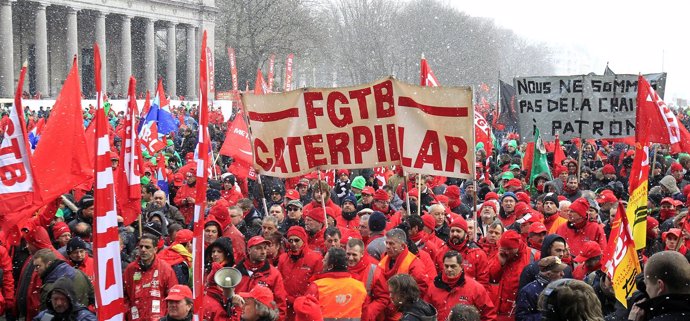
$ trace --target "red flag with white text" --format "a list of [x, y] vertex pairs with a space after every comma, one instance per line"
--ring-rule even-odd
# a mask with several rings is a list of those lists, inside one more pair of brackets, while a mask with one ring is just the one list
[[[96, 172], [95, 177], [93, 235], [93, 246], [95, 278], [94, 288], [96, 297], [97, 317], [99, 321], [116, 320], [124, 320], [125, 306], [120, 251], [120, 245], [117, 218], [116, 201], [114, 190], [112, 166], [110, 158], [110, 142], [108, 133], [110, 125], [106, 119], [105, 112], [101, 105], [102, 91], [100, 73], [96, 72], [97, 109], [94, 121], [96, 122], [96, 140], [95, 145], [96, 155], [94, 167]], [[94, 43], [94, 54], [96, 70], [100, 68], [100, 57], [98, 46]]]
[[27, 131], [25, 127], [24, 112], [21, 99], [23, 86], [27, 67], [23, 66], [21, 70], [14, 99], [14, 103], [9, 114], [9, 121], [6, 125], [4, 137], [0, 146], [0, 214], [5, 214], [22, 210], [32, 204], [34, 193], [34, 178], [33, 171], [31, 167], [31, 152], [29, 148]]
[[226, 133], [226, 137], [222, 146], [219, 152], [222, 155], [228, 156], [233, 158], [235, 162], [238, 162], [247, 167], [251, 167], [253, 163], [253, 154], [250, 141], [249, 139], [248, 128], [244, 118], [244, 111], [240, 109], [233, 120], [228, 126]]
[[136, 101], [136, 80], [131, 76], [129, 80], [128, 99], [128, 104], [125, 116], [124, 133], [119, 157], [120, 161], [117, 170], [118, 177], [117, 204], [124, 221], [124, 225], [127, 226], [134, 222], [141, 211], [141, 190], [140, 177], [142, 173], [143, 165], [143, 160], [141, 148], [136, 129], [136, 118], [138, 114], [138, 109]]
[[293, 69], [293, 62], [294, 56], [292, 53], [288, 55], [286, 62], [286, 74], [285, 78], [284, 91], [288, 91], [292, 90]]
[[272, 92], [273, 91], [274, 77], [274, 68], [275, 54], [271, 54], [269, 61], [268, 72], [267, 84], [268, 92]]
[[193, 281], [194, 315], [195, 320], [202, 320], [204, 315], [204, 308], [203, 304], [204, 292], [203, 286], [204, 282], [203, 274], [204, 268], [204, 252], [203, 248], [204, 244], [204, 218], [208, 175], [210, 138], [208, 134], [208, 80], [206, 55], [202, 54], [206, 52], [207, 34], [205, 30], [202, 37], [200, 66], [199, 70], [200, 78], [199, 84], [200, 88], [199, 119], [198, 143], [196, 148], [195, 159], [197, 165], [196, 172], [197, 179], [196, 186], [196, 197], [194, 209], [193, 224]]
[[239, 87], [238, 80], [238, 75], [236, 63], [236, 56], [234, 48], [227, 48], [228, 52], [229, 59], [231, 72], [232, 86], [234, 92], [237, 92]]
[[671, 152], [676, 153], [683, 152], [690, 153], [690, 134], [684, 126], [651, 86], [644, 77], [640, 75], [638, 79], [637, 111], [636, 122], [636, 141], [640, 143], [644, 146], [648, 143], [658, 143], [671, 145]]

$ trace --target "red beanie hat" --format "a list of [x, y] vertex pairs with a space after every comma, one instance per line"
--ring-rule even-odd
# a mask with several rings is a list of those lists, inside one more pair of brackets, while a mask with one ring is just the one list
[[323, 224], [325, 223], [326, 214], [324, 209], [320, 206], [318, 206], [313, 208], [306, 213], [306, 216], [310, 218]]
[[294, 300], [293, 306], [295, 313], [295, 321], [323, 321], [320, 305], [319, 301], [312, 295], [306, 296], [300, 296]]
[[653, 233], [654, 228], [658, 227], [659, 226], [659, 222], [655, 218], [651, 216], [647, 216], [647, 226], [646, 228], [647, 236], [653, 238], [657, 238], [658, 234]]
[[515, 187], [522, 188], [522, 184], [520, 180], [515, 178], [512, 178], [514, 179], [510, 179], [506, 184], [505, 182], [504, 188], [511, 187]]
[[466, 232], [468, 231], [468, 224], [466, 220], [460, 216], [459, 216], [451, 222], [450, 227], [451, 228], [456, 227], [461, 229]]
[[516, 249], [520, 247], [521, 238], [519, 234], [515, 231], [513, 230], [507, 230], [501, 237], [499, 243], [500, 247], [505, 248], [512, 249]]
[[518, 202], [514, 207], [514, 213], [516, 217], [521, 217], [528, 213], [530, 213], [531, 209], [530, 206], [525, 203], [521, 202]]
[[425, 226], [431, 230], [434, 230], [436, 223], [435, 219], [432, 215], [428, 214], [422, 216], [422, 220]]
[[188, 243], [192, 241], [193, 239], [193, 233], [191, 230], [187, 229], [181, 229], [176, 233], [175, 237], [174, 242], [179, 244]]
[[577, 199], [570, 205], [570, 210], [575, 212], [579, 214], [581, 216], [586, 218], [587, 216], [587, 211], [590, 207], [589, 203], [587, 199], [583, 197], [581, 197]]
[[448, 197], [450, 199], [456, 199], [460, 198], [460, 189], [458, 186], [454, 185], [451, 185], [447, 187], [444, 193], [444, 195]]
[[436, 195], [435, 198], [437, 203], [443, 204], [445, 205], [449, 203], [449, 198], [447, 196], [443, 195]]
[[498, 206], [495, 202], [491, 201], [486, 201], [482, 203], [479, 209], [478, 213], [481, 213], [485, 207], [491, 207], [494, 211], [495, 214], [498, 214], [499, 210], [498, 211]]
[[71, 232], [68, 225], [64, 222], [56, 222], [52, 228], [53, 237], [56, 239], [63, 235], [63, 234]]
[[497, 193], [493, 192], [490, 192], [486, 194], [484, 198], [484, 201], [493, 200], [499, 200], [499, 197]]
[[291, 236], [295, 236], [299, 238], [304, 242], [307, 242], [308, 240], [307, 232], [305, 231], [303, 227], [299, 226], [293, 226], [288, 229], [287, 234], [288, 239]]
[[518, 202], [523, 202], [529, 205], [531, 204], [531, 199], [529, 195], [527, 193], [523, 192], [516, 192], [515, 194], [518, 200]]
[[225, 199], [221, 198], [216, 203], [209, 211], [209, 216], [214, 216], [218, 221], [221, 225], [222, 230], [230, 223], [229, 204]]
[[675, 163], [672, 163], [670, 168], [671, 172], [676, 171], [683, 171], [683, 166], [679, 163], [677, 162], [673, 162]]
[[603, 168], [602, 170], [602, 174], [606, 175], [607, 174], [615, 174], [615, 170], [614, 166], [610, 164], [606, 164]]
[[382, 189], [378, 189], [374, 194], [374, 200], [387, 201], [389, 201], [389, 197], [388, 193], [384, 190]]

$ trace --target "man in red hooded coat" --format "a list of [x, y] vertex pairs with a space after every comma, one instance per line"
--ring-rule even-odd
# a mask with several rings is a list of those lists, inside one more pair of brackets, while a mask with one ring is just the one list
[[489, 282], [488, 268], [487, 270], [488, 260], [486, 254], [481, 247], [471, 240], [468, 231], [468, 226], [467, 221], [460, 217], [450, 223], [450, 234], [449, 241], [439, 249], [435, 262], [439, 273], [441, 272], [443, 264], [443, 258], [446, 252], [453, 250], [459, 252], [462, 256], [463, 260], [462, 264], [465, 274], [472, 277], [480, 283], [486, 286]]
[[498, 316], [496, 320], [501, 321], [510, 321], [514, 320], [520, 273], [522, 272], [523, 268], [529, 264], [529, 250], [519, 234], [516, 231], [510, 230], [502, 234], [499, 244], [499, 254], [490, 261], [488, 269], [491, 284], [498, 284], [498, 295], [497, 302], [494, 302], [497, 308]]

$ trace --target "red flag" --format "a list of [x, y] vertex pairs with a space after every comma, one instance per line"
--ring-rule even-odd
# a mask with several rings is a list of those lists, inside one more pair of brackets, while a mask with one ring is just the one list
[[236, 162], [240, 162], [244, 166], [251, 167], [253, 163], [253, 155], [248, 133], [248, 129], [243, 116], [244, 112], [240, 109], [232, 122], [228, 127], [225, 140], [219, 152], [222, 155], [232, 157]]
[[236, 63], [236, 57], [234, 48], [227, 48], [228, 52], [229, 59], [231, 72], [232, 85], [233, 91], [237, 92], [239, 87], [238, 80], [237, 68]]
[[286, 74], [284, 88], [285, 86], [284, 91], [288, 91], [292, 90], [293, 65], [293, 60], [294, 56], [292, 53], [288, 55], [286, 62]]
[[474, 112], [475, 134], [475, 139], [476, 143], [482, 142], [484, 145], [484, 149], [489, 157], [492, 155], [493, 145], [493, 141], [491, 132], [491, 128], [485, 118], [478, 112]]
[[202, 37], [200, 66], [199, 70], [200, 76], [199, 84], [200, 88], [199, 121], [199, 136], [195, 156], [197, 165], [196, 174], [197, 178], [196, 187], [196, 198], [194, 210], [193, 227], [193, 268], [194, 318], [202, 321], [204, 313], [203, 299], [204, 295], [203, 282], [204, 261], [203, 250], [204, 242], [203, 238], [205, 206], [208, 174], [209, 158], [208, 154], [210, 143], [208, 133], [208, 95], [207, 66], [206, 55], [202, 54], [206, 51], [207, 35], [205, 30]]
[[141, 211], [141, 189], [140, 178], [143, 166], [143, 160], [141, 148], [137, 135], [135, 123], [135, 119], [138, 114], [138, 108], [136, 102], [136, 81], [134, 77], [130, 77], [129, 82], [127, 111], [125, 117], [124, 132], [122, 146], [120, 152], [120, 161], [117, 170], [118, 179], [117, 202], [122, 217], [126, 226], [134, 222]]
[[158, 133], [157, 122], [153, 122], [148, 125], [143, 125], [140, 135], [140, 143], [144, 145], [150, 155], [152, 155], [157, 152], [166, 147], [166, 145], [163, 141], [158, 138]]
[[643, 76], [639, 75], [638, 80], [637, 111], [636, 114], [636, 141], [644, 145], [648, 143], [658, 143], [671, 145], [671, 153], [690, 152], [690, 134], [683, 124], [679, 122], [677, 118]]
[[261, 95], [269, 92], [265, 82], [264, 83], [263, 75], [260, 69], [258, 69], [256, 78], [255, 82], [254, 95]]
[[164, 92], [163, 81], [162, 83], [162, 78], [159, 78], [157, 89], [157, 94], [159, 98], [159, 108], [163, 109], [165, 107], [170, 106], [170, 103]]
[[274, 68], [275, 54], [270, 55], [269, 64], [269, 69], [267, 83], [268, 81], [267, 89], [268, 87], [268, 92], [272, 92], [273, 90], [274, 76]]
[[9, 121], [6, 125], [6, 129], [4, 133], [4, 138], [0, 147], [0, 214], [5, 214], [19, 211], [27, 207], [32, 204], [34, 192], [34, 177], [31, 165], [31, 153], [29, 147], [27, 131], [25, 127], [24, 114], [21, 98], [23, 90], [23, 85], [27, 68], [26, 65], [22, 67], [15, 95], [13, 108], [10, 110]]
[[531, 169], [533, 161], [534, 155], [534, 150], [535, 148], [533, 140], [532, 142], [528, 142], [527, 145], [522, 161], [523, 163], [522, 168], [526, 170], [527, 172], [526, 178], [527, 177], [531, 177]]
[[562, 165], [563, 160], [567, 159], [566, 158], [565, 154], [562, 148], [561, 147], [560, 142], [559, 135], [556, 135], [556, 139], [554, 145], [554, 159], [552, 168], [555, 169], [557, 164], [558, 165]]
[[88, 155], [82, 117], [80, 85], [78, 75], [77, 60], [75, 58], [71, 69], [64, 83], [62, 90], [55, 103], [49, 120], [45, 126], [41, 141], [33, 155], [34, 173], [40, 195], [39, 199], [35, 198], [33, 205], [37, 208], [67, 192], [75, 186], [93, 179], [94, 175], [93, 165]]
[[151, 103], [150, 102], [150, 93], [147, 89], [146, 93], [144, 105], [141, 112], [140, 117], [144, 119], [146, 118], [146, 116], [150, 110]]
[[433, 72], [429, 66], [425, 58], [421, 58], [420, 79], [420, 85], [423, 86], [434, 87], [439, 86], [439, 83]]
[[[102, 93], [100, 73], [96, 71], [97, 108], [95, 119], [96, 127], [96, 140], [95, 144], [96, 156], [94, 167], [97, 173], [94, 195], [93, 249], [95, 266], [95, 293], [98, 310], [97, 316], [99, 321], [123, 319], [125, 310], [119, 239], [112, 167], [110, 156], [109, 124], [106, 119], [105, 112], [101, 105]], [[98, 46], [94, 43], [94, 54], [96, 70], [100, 70], [100, 56]]]

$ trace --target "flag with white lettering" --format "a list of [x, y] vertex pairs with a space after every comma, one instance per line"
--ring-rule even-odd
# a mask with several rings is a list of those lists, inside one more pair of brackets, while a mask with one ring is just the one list
[[651, 86], [643, 76], [639, 76], [638, 81], [636, 123], [636, 141], [645, 145], [648, 143], [658, 143], [671, 145], [671, 152], [676, 153], [683, 152], [690, 153], [690, 133]]
[[293, 62], [294, 56], [292, 53], [288, 55], [286, 62], [286, 74], [285, 78], [284, 91], [288, 91], [292, 90], [293, 69]]
[[110, 158], [110, 144], [108, 132], [109, 124], [106, 119], [105, 112], [101, 105], [102, 93], [100, 74], [98, 70], [101, 64], [98, 46], [94, 44], [95, 71], [97, 96], [96, 125], [96, 143], [95, 178], [93, 234], [93, 248], [95, 267], [95, 291], [98, 321], [119, 321], [124, 320], [125, 307], [120, 252], [120, 246], [117, 219], [116, 200], [114, 190], [112, 166]]
[[619, 203], [617, 211], [614, 220], [611, 225], [611, 231], [607, 246], [607, 250], [604, 253], [602, 269], [608, 275], [612, 282], [616, 299], [625, 306], [627, 307], [627, 299], [636, 289], [635, 276], [642, 272], [626, 215], [626, 211], [623, 203]]
[[128, 104], [125, 116], [124, 131], [124, 135], [120, 152], [120, 160], [118, 168], [117, 203], [124, 221], [124, 225], [127, 226], [134, 222], [141, 211], [141, 186], [140, 179], [143, 168], [143, 160], [142, 153], [135, 125], [138, 114], [138, 109], [136, 101], [136, 80], [131, 76], [129, 80], [128, 97]]

